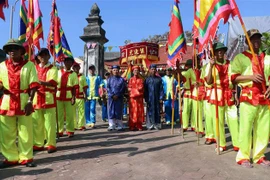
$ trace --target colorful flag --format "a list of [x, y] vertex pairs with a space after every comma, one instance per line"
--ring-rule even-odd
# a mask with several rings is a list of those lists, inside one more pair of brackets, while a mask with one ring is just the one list
[[39, 40], [40, 39], [44, 40], [43, 33], [42, 16], [41, 10], [40, 9], [39, 2], [38, 0], [34, 0], [34, 30], [33, 37], [34, 45], [39, 49], [40, 49], [40, 45]]
[[8, 6], [8, 0], [0, 0], [0, 19], [1, 17], [4, 21], [5, 20], [5, 16], [3, 10], [3, 8], [8, 8], [9, 4]]
[[195, 8], [194, 13], [194, 22], [192, 30], [192, 34], [193, 38], [198, 38], [199, 34], [199, 30], [198, 32], [199, 27], [199, 23], [200, 17], [199, 10], [200, 4], [197, 2], [199, 2], [198, 0], [194, 0], [194, 10]]
[[174, 0], [174, 3], [172, 13], [172, 17], [169, 27], [170, 25], [170, 30], [168, 38], [168, 58], [171, 62], [171, 64], [175, 64], [175, 63], [177, 59], [181, 59], [180, 53], [185, 53], [186, 51], [186, 44], [185, 37], [182, 24], [179, 7], [178, 6], [179, 0]]
[[125, 71], [121, 76], [123, 78], [127, 80], [129, 80], [131, 78], [132, 66], [133, 65], [129, 65], [127, 69]]
[[40, 49], [40, 46], [39, 39], [43, 39], [43, 31], [42, 22], [41, 20], [42, 16], [39, 5], [39, 1], [37, 0], [29, 0], [28, 5], [28, 11], [27, 15], [28, 21], [26, 33], [26, 40], [28, 43], [29, 47], [33, 48], [32, 44], [33, 45], [39, 49]]
[[62, 27], [61, 25], [60, 18], [59, 18], [56, 4], [55, 0], [53, 0], [52, 6], [51, 19], [50, 29], [47, 41], [47, 45], [49, 50], [50, 50], [51, 54], [53, 54], [54, 58], [57, 62], [62, 62], [65, 57], [73, 57], [64, 32]]
[[202, 52], [205, 47], [206, 47], [208, 43], [214, 39], [216, 34], [217, 28], [221, 19], [223, 19], [224, 23], [225, 24], [228, 20], [231, 14], [233, 17], [237, 14], [238, 10], [235, 8], [237, 7], [234, 1], [235, 0], [198, 0], [197, 2], [197, 6], [199, 6], [199, 12], [197, 8], [197, 10], [195, 9], [196, 13], [198, 11], [199, 15], [199, 28], [198, 26], [199, 34], [199, 52]]
[[25, 1], [27, 0], [21, 0], [20, 7], [20, 15], [19, 13], [20, 18], [19, 27], [19, 37], [18, 39], [23, 43], [24, 43], [26, 39], [26, 35], [27, 21], [27, 10], [25, 5]]
[[[28, 43], [26, 41], [26, 37], [27, 21], [28, 21], [27, 18], [27, 10], [25, 5], [25, 1], [27, 0], [21, 0], [20, 5], [20, 12], [19, 17], [20, 15], [19, 30], [19, 38], [18, 38], [21, 43], [23, 43], [23, 47], [24, 46], [26, 50], [29, 50]], [[26, 52], [25, 57], [26, 59], [30, 58], [28, 56], [28, 52]]]

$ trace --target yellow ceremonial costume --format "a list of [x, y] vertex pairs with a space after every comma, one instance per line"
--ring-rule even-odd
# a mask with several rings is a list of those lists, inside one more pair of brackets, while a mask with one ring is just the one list
[[[196, 134], [197, 133], [204, 135], [203, 118], [203, 103], [205, 92], [204, 86], [203, 83], [204, 83], [203, 79], [200, 79], [201, 71], [202, 70], [194, 69], [193, 68], [193, 72], [195, 76], [195, 80], [194, 78], [192, 82], [194, 88], [193, 88], [191, 97], [192, 99], [192, 107], [191, 118], [195, 123]], [[199, 83], [198, 87], [195, 87], [195, 83]]]
[[[33, 63], [26, 60], [22, 60], [15, 64], [9, 59], [8, 59], [0, 64], [0, 81], [3, 85], [5, 89], [4, 94], [0, 102], [0, 120], [1, 146], [2, 153], [5, 158], [5, 163], [10, 164], [26, 164], [33, 161], [33, 134], [32, 115], [25, 116], [24, 108], [28, 102], [30, 90], [39, 86], [35, 67]], [[18, 146], [16, 141], [18, 136]]]
[[41, 85], [38, 89], [34, 98], [34, 107], [35, 111], [33, 114], [33, 127], [34, 141], [34, 145], [33, 150], [42, 150], [44, 146], [44, 140], [46, 140], [45, 149], [52, 150], [56, 150], [56, 100], [55, 96], [57, 85], [57, 77], [58, 73], [57, 68], [52, 65], [48, 63], [48, 64], [43, 67], [36, 65], [38, 76], [39, 81], [46, 82], [50, 82], [55, 87]]
[[[252, 81], [246, 81], [238, 84], [242, 90], [240, 98], [240, 116], [239, 141], [240, 149], [237, 155], [236, 159], [237, 163], [242, 164], [243, 161], [250, 159], [250, 155], [252, 155], [253, 162], [259, 164], [264, 160], [265, 156], [264, 154], [267, 148], [269, 137], [270, 110], [268, 109], [269, 101], [265, 98], [262, 86], [262, 84], [256, 83]], [[250, 51], [244, 51], [244, 52], [236, 56], [232, 63], [232, 80], [234, 80], [237, 76], [242, 75], [252, 75], [256, 74], [261, 73], [257, 67], [252, 60], [252, 55]], [[270, 86], [269, 85], [270, 67], [270, 56], [260, 52], [257, 56], [259, 60], [259, 66], [261, 66], [262, 71], [266, 81], [266, 85]], [[253, 144], [252, 153], [251, 152], [251, 144]], [[253, 138], [252, 135], [252, 130], [253, 132]]]
[[192, 104], [191, 93], [193, 89], [192, 81], [193, 82], [197, 81], [196, 80], [196, 78], [194, 72], [192, 68], [191, 68], [186, 71], [182, 72], [182, 76], [184, 77], [183, 84], [184, 91], [183, 100], [183, 110], [182, 115], [183, 129], [186, 130], [188, 129], [189, 124], [189, 120], [191, 120], [191, 127], [194, 131], [195, 125], [195, 120], [191, 118]]
[[207, 76], [206, 71], [207, 64], [203, 66], [201, 71], [201, 75], [200, 79], [203, 80], [204, 86], [204, 95], [203, 110], [203, 114], [205, 122], [205, 135], [206, 141], [215, 142], [214, 131], [213, 123], [211, 115], [212, 114], [211, 105], [209, 102], [209, 99], [212, 88], [212, 86], [207, 84], [206, 81], [205, 77]]
[[74, 107], [71, 103], [72, 95], [72, 91], [75, 89], [79, 88], [78, 85], [78, 78], [76, 73], [70, 70], [68, 71], [64, 69], [60, 69], [62, 70], [58, 70], [58, 87], [56, 96], [57, 102], [58, 125], [59, 129], [59, 135], [62, 136], [64, 131], [64, 118], [66, 121], [66, 131], [68, 135], [73, 135], [74, 133], [74, 111], [75, 113]]
[[[231, 68], [230, 61], [227, 60], [222, 64], [217, 61], [215, 66], [213, 67], [212, 72], [212, 77], [216, 76], [217, 91], [217, 99], [218, 109], [219, 121], [220, 143], [220, 147], [222, 147], [224, 151], [226, 149], [225, 126], [224, 127], [225, 119], [229, 128], [232, 140], [232, 143], [236, 152], [239, 148], [239, 140], [238, 142], [239, 134], [239, 126], [237, 112], [237, 108], [234, 104], [233, 83], [232, 85], [231, 76]], [[215, 102], [216, 104], [215, 93], [214, 88], [213, 88], [210, 96], [209, 101], [211, 104], [213, 128], [215, 133], [215, 136], [217, 136], [216, 131], [216, 121], [215, 119], [216, 115], [216, 111]], [[210, 63], [206, 68], [207, 73], [207, 75], [210, 69]], [[214, 68], [216, 68], [216, 75], [214, 73]]]
[[84, 92], [88, 87], [87, 83], [86, 82], [86, 77], [84, 75], [80, 74], [78, 76], [79, 87], [76, 92], [76, 99], [75, 108], [74, 119], [75, 129], [79, 129], [81, 130], [85, 129], [85, 122], [86, 124], [85, 117], [85, 101]]

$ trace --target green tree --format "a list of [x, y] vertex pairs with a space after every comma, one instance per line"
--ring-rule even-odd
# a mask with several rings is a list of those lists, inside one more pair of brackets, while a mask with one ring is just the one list
[[266, 51], [267, 54], [270, 54], [270, 32], [266, 32], [261, 34], [263, 35], [262, 39], [262, 50]]

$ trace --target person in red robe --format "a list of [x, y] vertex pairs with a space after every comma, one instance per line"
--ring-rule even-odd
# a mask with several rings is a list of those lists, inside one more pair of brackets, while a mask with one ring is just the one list
[[142, 131], [143, 127], [142, 128], [142, 124], [144, 121], [144, 106], [143, 102], [144, 88], [144, 82], [143, 78], [139, 75], [140, 71], [138, 66], [133, 66], [132, 69], [134, 76], [130, 78], [128, 85], [129, 97], [130, 97], [129, 102], [129, 129], [132, 131], [136, 130]]

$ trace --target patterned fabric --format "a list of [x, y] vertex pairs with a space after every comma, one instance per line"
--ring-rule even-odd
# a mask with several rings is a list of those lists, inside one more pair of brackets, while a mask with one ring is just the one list
[[[142, 124], [144, 121], [144, 108], [143, 99], [144, 87], [144, 83], [143, 79], [135, 76], [134, 76], [129, 80], [128, 87], [129, 89], [138, 91], [139, 93], [139, 95], [135, 97], [135, 96], [130, 98], [129, 105], [129, 125], [130, 129], [139, 128], [137, 129], [142, 129]], [[130, 91], [130, 96], [132, 96], [133, 91]]]
[[12, 60], [8, 59], [0, 64], [0, 81], [6, 89], [4, 92], [0, 106], [0, 114], [9, 116], [20, 115], [25, 115], [24, 108], [27, 103], [29, 97], [28, 93], [30, 89], [35, 88], [39, 86], [38, 80], [35, 67], [33, 63], [26, 60], [22, 60], [17, 64], [13, 64]]
[[67, 71], [63, 69], [59, 70], [58, 71], [58, 90], [56, 95], [57, 99], [57, 100], [64, 101], [70, 101], [72, 97], [72, 91], [75, 87], [75, 89], [79, 88], [78, 79], [77, 74], [76, 73], [71, 71]]
[[[246, 51], [242, 53], [237, 55], [233, 61], [231, 65], [232, 65], [232, 74], [231, 78], [233, 82], [237, 76], [241, 75], [245, 75], [262, 74], [265, 78], [265, 79], [269, 81], [270, 71], [270, 59], [269, 55], [264, 56], [266, 55], [263, 53], [259, 53], [258, 57], [263, 74], [259, 70], [252, 60], [252, 55], [250, 51]], [[264, 96], [262, 84], [256, 83], [251, 81], [247, 81], [245, 82], [240, 82], [239, 85], [242, 89], [242, 92], [240, 98], [240, 102], [247, 102], [253, 105], [267, 105], [268, 103]], [[263, 83], [267, 84], [270, 82], [265, 82]]]
[[83, 95], [84, 90], [88, 88], [87, 82], [86, 81], [86, 77], [84, 75], [80, 74], [78, 76], [79, 87], [76, 92], [76, 98], [81, 99], [85, 98], [84, 97], [84, 93]]
[[180, 53], [186, 53], [187, 49], [186, 46], [186, 42], [184, 33], [182, 23], [180, 12], [178, 5], [179, 1], [177, 0], [175, 0], [174, 3], [172, 13], [171, 21], [169, 27], [170, 25], [170, 31], [168, 37], [168, 59], [172, 62], [170, 63], [175, 64], [177, 58], [181, 60]]
[[[231, 79], [231, 68], [230, 61], [226, 60], [223, 64], [217, 62], [215, 66], [212, 70], [212, 74], [213, 78], [215, 76], [214, 72], [214, 68], [216, 68], [216, 75], [217, 91], [218, 105], [221, 106], [229, 105], [230, 106], [234, 105], [234, 98], [232, 93], [233, 87], [233, 85]], [[209, 101], [211, 104], [215, 104], [215, 96], [214, 87], [211, 92], [209, 97]], [[205, 78], [206, 78], [210, 69], [210, 62], [207, 66], [205, 71], [207, 72]]]
[[193, 82], [197, 81], [196, 80], [196, 77], [192, 68], [191, 68], [186, 71], [184, 71], [181, 73], [183, 77], [183, 83], [184, 93], [184, 97], [191, 98], [191, 93], [193, 89], [192, 81]]
[[[200, 78], [201, 74], [201, 70], [197, 69], [193, 69], [193, 71], [195, 75], [195, 82], [193, 78], [191, 83], [194, 88], [192, 90], [191, 98], [194, 100], [199, 100], [199, 101], [203, 100], [205, 95], [204, 80]], [[196, 83], [200, 83], [203, 85], [200, 85], [200, 86], [196, 88], [195, 85]]]
[[48, 64], [43, 67], [41, 67], [38, 65], [36, 65], [36, 69], [38, 74], [38, 77], [39, 81], [48, 82], [50, 82], [55, 87], [40, 85], [40, 86], [37, 91], [34, 98], [33, 102], [35, 110], [36, 109], [40, 109], [56, 107], [56, 101], [55, 96], [57, 84], [57, 77], [58, 73], [56, 67], [55, 67], [52, 65]]
[[204, 100], [209, 100], [210, 95], [212, 87], [212, 85], [208, 85], [206, 81], [206, 78], [208, 74], [207, 73], [209, 72], [206, 72], [206, 68], [208, 65], [209, 64], [205, 64], [201, 69], [201, 74], [200, 79], [203, 81], [204, 85], [204, 90], [205, 88], [204, 92], [205, 92], [204, 96]]

